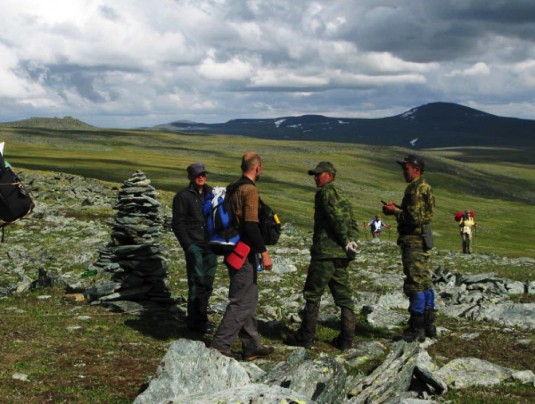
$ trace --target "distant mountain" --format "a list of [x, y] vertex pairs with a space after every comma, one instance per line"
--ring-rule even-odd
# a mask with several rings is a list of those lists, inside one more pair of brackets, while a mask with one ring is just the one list
[[96, 130], [98, 128], [76, 119], [69, 116], [66, 116], [62, 118], [54, 118], [34, 117], [23, 120], [11, 122], [4, 122], [0, 123], [0, 126], [6, 127], [29, 128], [54, 129], [55, 130]]
[[297, 117], [284, 117], [269, 119], [237, 119], [223, 123], [209, 124], [178, 121], [156, 126], [151, 129], [192, 133], [219, 134], [232, 134], [258, 138], [296, 140], [311, 140], [426, 148], [466, 146], [498, 146], [531, 147], [535, 146], [535, 120], [501, 117], [454, 103], [435, 102], [414, 108], [402, 114], [390, 117], [373, 119], [333, 118], [317, 115], [305, 115]]

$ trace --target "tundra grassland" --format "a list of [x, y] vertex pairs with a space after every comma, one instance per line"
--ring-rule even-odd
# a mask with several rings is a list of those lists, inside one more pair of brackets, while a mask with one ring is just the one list
[[[409, 149], [333, 143], [271, 141], [241, 137], [116, 130], [88, 131], [66, 131], [0, 128], [0, 140], [6, 142], [5, 155], [16, 171], [38, 172], [51, 176], [58, 171], [107, 181], [108, 185], [119, 185], [138, 169], [144, 171], [159, 191], [165, 212], [169, 216], [173, 194], [187, 184], [185, 166], [196, 161], [204, 161], [209, 171], [209, 182], [213, 185], [225, 185], [239, 176], [240, 157], [247, 150], [257, 150], [264, 157], [264, 172], [258, 186], [264, 199], [277, 210], [283, 222], [297, 227], [303, 236], [283, 247], [302, 249], [309, 247], [312, 225], [315, 186], [306, 171], [322, 160], [331, 160], [338, 169], [337, 182], [351, 200], [361, 228], [361, 240], [367, 240], [362, 224], [380, 211], [380, 199], [400, 202], [405, 184], [396, 160], [415, 150]], [[188, 331], [181, 317], [159, 318], [110, 313], [98, 306], [66, 300], [62, 288], [48, 288], [0, 299], [0, 349], [4, 355], [0, 368], [0, 402], [30, 402], [129, 403], [142, 391], [171, 342], [179, 338], [199, 338]], [[418, 150], [426, 159], [426, 175], [436, 194], [437, 206], [434, 222], [435, 245], [433, 262], [446, 263], [448, 268], [465, 273], [493, 272], [504, 278], [535, 281], [535, 268], [521, 264], [511, 266], [505, 259], [501, 265], [500, 256], [535, 258], [533, 209], [535, 182], [531, 150], [463, 149]], [[438, 324], [451, 332], [428, 349], [434, 359], [440, 366], [455, 358], [472, 356], [518, 370], [530, 369], [535, 372], [535, 332], [449, 318], [439, 314]], [[50, 268], [80, 275], [86, 268], [74, 263], [65, 264], [62, 255], [87, 253], [95, 259], [100, 245], [84, 244], [84, 226], [69, 236], [64, 228], [42, 223], [30, 217], [9, 232], [1, 254], [23, 254], [24, 249], [41, 252]], [[535, 401], [535, 389], [515, 382], [494, 387], [453, 390], [438, 400], [453, 403], [479, 402], [526, 403]], [[174, 296], [186, 297], [187, 289], [182, 251], [171, 232], [164, 232], [161, 237], [169, 262], [169, 284]], [[478, 225], [474, 257], [459, 255], [460, 242], [457, 227], [453, 219], [455, 211], [475, 209]], [[266, 370], [276, 361], [285, 360], [291, 351], [281, 343], [281, 332], [260, 321], [259, 327], [263, 340], [277, 349], [271, 361], [258, 364]], [[67, 207], [66, 215], [104, 229], [114, 210], [83, 206], [77, 211]], [[340, 355], [328, 342], [337, 334], [337, 324], [320, 323], [318, 331], [318, 340], [310, 355]], [[258, 318], [268, 317], [265, 308], [286, 312], [277, 298], [266, 292], [268, 277], [279, 274], [262, 273]], [[284, 286], [271, 291], [299, 295], [306, 275], [306, 266], [299, 263], [297, 272], [284, 276]], [[374, 328], [362, 320], [357, 326], [357, 343], [368, 340], [389, 341], [394, 331]], [[388, 262], [400, 268], [394, 228], [389, 235], [386, 231], [383, 250]], [[352, 265], [357, 291], [368, 290], [370, 283], [360, 282], [357, 263]], [[222, 267], [216, 278], [216, 289], [228, 286], [228, 280]], [[380, 363], [377, 359], [353, 371], [367, 373]], [[515, 297], [519, 302], [533, 302], [533, 294]], [[457, 337], [463, 334], [479, 334], [475, 339], [467, 340]], [[224, 294], [213, 300], [215, 305], [227, 300]], [[372, 243], [363, 243], [363, 255]], [[478, 261], [480, 254], [493, 259]], [[9, 272], [10, 268], [0, 268], [0, 273]], [[531, 340], [531, 344], [521, 345], [522, 340]], [[36, 273], [40, 262], [31, 268]]]
[[[65, 172], [120, 183], [137, 170], [142, 170], [159, 190], [176, 191], [186, 184], [185, 167], [195, 161], [204, 161], [209, 171], [209, 183], [213, 185], [225, 185], [240, 175], [240, 158], [246, 150], [257, 150], [264, 158], [264, 173], [258, 186], [262, 195], [279, 213], [283, 221], [294, 223], [298, 227], [309, 231], [313, 208], [314, 182], [306, 173], [319, 161], [328, 160], [334, 163], [338, 171], [336, 181], [352, 201], [360, 227], [381, 209], [381, 199], [400, 203], [405, 185], [400, 168], [395, 162], [406, 154], [416, 152], [426, 157], [426, 175], [434, 190], [437, 203], [433, 226], [436, 246], [441, 249], [456, 250], [460, 248], [459, 232], [453, 217], [458, 210], [472, 209], [476, 212], [477, 229], [474, 245], [476, 253], [535, 257], [535, 174], [532, 150], [479, 148], [417, 150], [402, 148], [319, 142], [274, 141], [234, 136], [180, 134], [167, 132], [123, 130], [77, 131], [0, 127], [0, 137], [6, 144], [5, 157], [19, 170], [24, 168]], [[386, 217], [386, 223], [395, 224], [393, 219]]]

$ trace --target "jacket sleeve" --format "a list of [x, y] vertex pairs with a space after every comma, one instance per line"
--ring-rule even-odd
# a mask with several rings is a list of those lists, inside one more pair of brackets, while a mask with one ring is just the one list
[[259, 225], [258, 211], [259, 207], [259, 195], [256, 187], [252, 186], [242, 186], [243, 194], [243, 226], [244, 236], [248, 243], [250, 243], [254, 250], [259, 253], [266, 251], [266, 247], [262, 237]]
[[435, 203], [435, 199], [432, 193], [431, 188], [426, 182], [423, 182], [414, 187], [411, 187], [405, 195], [402, 202], [402, 207], [394, 212], [398, 223], [402, 223], [406, 228], [418, 229], [425, 223], [429, 223], [431, 220]]
[[186, 223], [187, 208], [187, 204], [185, 198], [179, 193], [175, 195], [173, 200], [172, 229], [181, 246], [186, 251], [192, 243], [192, 241], [188, 233]]
[[356, 230], [356, 223], [353, 218], [351, 207], [348, 200], [340, 194], [336, 189], [332, 188], [323, 194], [323, 198], [322, 202], [324, 206], [327, 215], [329, 226], [336, 241], [344, 249], [348, 242], [358, 238], [358, 230]]

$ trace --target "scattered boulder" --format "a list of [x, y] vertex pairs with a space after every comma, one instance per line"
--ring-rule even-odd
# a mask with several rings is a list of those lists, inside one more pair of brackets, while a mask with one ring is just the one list
[[433, 280], [437, 294], [440, 299], [440, 312], [452, 317], [463, 317], [471, 320], [495, 322], [509, 327], [514, 326], [530, 330], [535, 329], [535, 303], [512, 303], [510, 295], [529, 292], [529, 283], [506, 280], [496, 277], [494, 273], [488, 273], [472, 275], [465, 275], [439, 267], [434, 271]]
[[435, 372], [436, 376], [444, 381], [449, 386], [456, 389], [477, 386], [490, 386], [499, 384], [512, 378], [513, 370], [476, 358], [457, 358], [445, 365]]
[[314, 402], [305, 395], [284, 387], [262, 383], [252, 383], [247, 369], [234, 359], [221, 355], [217, 350], [206, 348], [203, 342], [180, 339], [172, 343], [157, 370], [157, 375], [149, 384], [146, 390], [133, 401], [137, 404], [148, 403], [188, 402], [203, 403], [232, 402], [245, 402], [272, 403], [289, 402], [310, 403]]
[[345, 368], [333, 358], [323, 354], [313, 360], [307, 359], [306, 353], [303, 348], [300, 348], [290, 356], [287, 361], [278, 364], [261, 379], [265, 384], [278, 386], [288, 388], [294, 391], [302, 394], [312, 401], [319, 403], [330, 403], [339, 402], [345, 397], [345, 386], [347, 375]]
[[508, 327], [515, 326], [526, 329], [535, 330], [535, 303], [500, 303], [502, 304], [488, 305], [481, 307], [476, 319], [483, 321], [490, 321], [502, 324]]
[[234, 389], [250, 384], [250, 378], [246, 370], [234, 359], [221, 355], [217, 350], [207, 348], [203, 342], [182, 339], [172, 342], [156, 371], [156, 376], [150, 383], [146, 390], [135, 399], [134, 403], [139, 404], [145, 403], [149, 404], [175, 402], [194, 402], [188, 397], [194, 395], [200, 399], [202, 395], [211, 394], [229, 389]]
[[393, 344], [392, 350], [382, 364], [374, 370], [371, 374], [360, 380], [355, 386], [350, 386], [348, 403], [360, 403], [383, 402], [400, 394], [409, 390], [412, 380], [417, 358], [419, 347], [418, 343], [408, 343], [404, 341], [400, 341]]

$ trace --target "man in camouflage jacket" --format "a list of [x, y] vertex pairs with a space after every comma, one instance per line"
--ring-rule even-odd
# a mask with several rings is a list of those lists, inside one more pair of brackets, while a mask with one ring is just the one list
[[315, 169], [308, 171], [309, 175], [313, 175], [318, 189], [315, 196], [315, 206], [313, 244], [311, 248], [311, 260], [304, 288], [304, 297], [306, 301], [302, 325], [297, 332], [288, 336], [285, 341], [288, 345], [303, 346], [307, 348], [312, 346], [315, 335], [321, 297], [328, 285], [336, 305], [341, 308], [341, 332], [332, 342], [335, 347], [344, 350], [350, 348], [354, 337], [356, 321], [352, 296], [352, 292], [347, 269], [349, 262], [356, 256], [358, 232], [349, 201], [334, 184], [336, 170], [330, 162], [320, 162]]
[[405, 179], [408, 184], [400, 207], [391, 202], [383, 206], [383, 212], [388, 215], [395, 215], [398, 225], [398, 244], [401, 250], [403, 269], [405, 276], [403, 288], [405, 293], [409, 298], [409, 310], [410, 314], [409, 327], [403, 334], [401, 338], [410, 342], [416, 340], [423, 341], [427, 337], [436, 337], [435, 318], [435, 301], [432, 281], [428, 265], [430, 256], [429, 251], [433, 246], [430, 223], [432, 218], [435, 201], [431, 187], [423, 177], [424, 167], [423, 159], [414, 155], [409, 155], [397, 163], [402, 167]]

